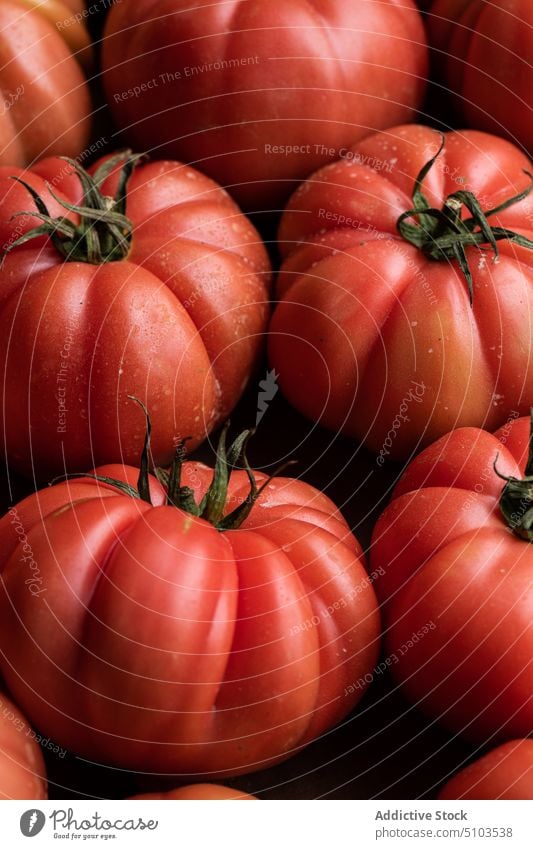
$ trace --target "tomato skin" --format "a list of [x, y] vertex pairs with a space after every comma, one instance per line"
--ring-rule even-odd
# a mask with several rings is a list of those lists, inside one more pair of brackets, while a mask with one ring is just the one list
[[520, 739], [511, 741], [496, 748], [455, 775], [445, 786], [439, 794], [439, 799], [500, 800], [533, 799], [533, 739]]
[[34, 0], [16, 0], [19, 4], [37, 12], [54, 25], [78, 62], [88, 70], [92, 70], [94, 62], [94, 55], [90, 36], [85, 24], [88, 16], [88, 12], [85, 0]]
[[295, 0], [273, 6], [258, 0], [219, 2], [172, 0], [142, 0], [126, 9], [117, 3], [110, 8], [103, 45], [104, 86], [117, 123], [140, 150], [158, 149], [162, 155], [177, 157], [196, 165], [228, 188], [244, 207], [256, 210], [277, 210], [298, 182], [335, 155], [327, 152], [348, 146], [371, 130], [410, 120], [423, 96], [427, 71], [425, 36], [421, 19], [412, 0], [369, 0], [355, 8], [349, 4], [331, 1], [312, 3]]
[[482, 0], [434, 0], [427, 17], [430, 42], [435, 49], [435, 62], [454, 99], [456, 107], [469, 126], [506, 136], [529, 151], [533, 150], [533, 128], [531, 98], [533, 83], [533, 49], [531, 41], [531, 30], [533, 26], [533, 9], [529, 0], [497, 0], [487, 3]]
[[[279, 228], [279, 246], [285, 258], [277, 285], [279, 301], [272, 317], [269, 336], [270, 363], [280, 375], [280, 385], [288, 400], [311, 420], [361, 440], [379, 455], [377, 465], [403, 458], [458, 426], [497, 428], [513, 410], [525, 415], [533, 401], [533, 352], [530, 329], [533, 318], [533, 251], [500, 242], [500, 262], [494, 263], [476, 248], [467, 248], [474, 281], [474, 300], [471, 308], [466, 281], [455, 261], [436, 261], [426, 257], [397, 233], [397, 218], [412, 207], [411, 193], [416, 175], [440, 147], [441, 135], [428, 127], [408, 125], [369, 137], [352, 148], [352, 155], [318, 171], [292, 195]], [[531, 163], [519, 150], [502, 139], [472, 131], [447, 134], [445, 149], [425, 179], [423, 189], [430, 203], [440, 210], [445, 198], [462, 187], [475, 193], [487, 210], [526, 187]], [[533, 199], [531, 195], [499, 215], [500, 223], [532, 237]]]
[[[344, 717], [359, 700], [364, 689], [352, 686], [372, 670], [379, 650], [380, 622], [374, 591], [366, 573], [361, 548], [330, 499], [302, 482], [277, 477], [269, 483], [241, 529], [220, 533], [205, 521], [164, 505], [164, 492], [154, 478], [151, 482], [154, 507], [86, 478], [60, 483], [22, 501], [0, 521], [2, 585], [0, 625], [1, 670], [19, 701], [44, 732], [72, 751], [127, 768], [222, 776], [257, 770], [285, 758]], [[182, 481], [201, 496], [212, 473], [201, 464], [185, 463]], [[245, 498], [250, 487], [245, 472], [233, 472], [227, 501], [232, 510]], [[100, 475], [135, 479], [136, 469], [99, 468]]]
[[30, 727], [21, 712], [4, 693], [0, 693], [0, 799], [47, 799], [47, 783], [45, 766], [41, 750]]
[[195, 784], [181, 787], [171, 791], [167, 792], [141, 794], [129, 798], [136, 800], [231, 800], [237, 801], [252, 800], [256, 799], [256, 797], [225, 786], [213, 784]]
[[[139, 396], [157, 416], [152, 443], [156, 464], [170, 463], [174, 438], [192, 437], [191, 446], [197, 444], [233, 409], [258, 358], [268, 314], [269, 260], [257, 232], [226, 193], [205, 176], [176, 162], [152, 162], [140, 165], [129, 181], [127, 212], [134, 225], [132, 247], [127, 260], [94, 265], [82, 262], [66, 262], [43, 238], [10, 251], [0, 274], [0, 363], [4, 394], [4, 446], [11, 468], [43, 478], [69, 471], [78, 472], [94, 464], [119, 460], [136, 463], [143, 440], [143, 419], [129, 395]], [[7, 168], [0, 170], [0, 240], [8, 246], [37, 221], [27, 216], [10, 220], [15, 211], [35, 210], [33, 200], [21, 185], [9, 180]], [[79, 201], [79, 182], [61, 159], [48, 159], [23, 176], [49, 201], [45, 180], [52, 180], [57, 195]], [[117, 179], [115, 174], [103, 185], [104, 192], [113, 193]], [[50, 203], [51, 215], [62, 211], [59, 202]]]
[[[476, 741], [511, 739], [529, 734], [533, 721], [531, 662], [533, 655], [533, 547], [510, 532], [499, 510], [499, 495], [503, 485], [492, 469], [495, 459], [501, 474], [523, 478], [524, 446], [529, 427], [529, 419], [514, 419], [494, 436], [480, 430], [465, 428], [451, 433], [417, 457], [400, 482], [392, 502], [376, 525], [372, 545], [372, 568], [381, 570], [375, 588], [383, 607], [387, 636], [387, 654], [394, 658], [392, 674], [413, 703], [448, 727]], [[414, 639], [426, 627], [425, 635]]]
[[[82, 70], [54, 23], [55, 15], [62, 10], [69, 15], [67, 4], [57, 4], [53, 10], [51, 2], [44, 2], [38, 10], [24, 0], [5, 0], [0, 7], [0, 54], [2, 58], [0, 81], [3, 97], [0, 107], [0, 166], [5, 164], [25, 166], [44, 155], [77, 155], [85, 149], [89, 138], [91, 105], [89, 93]], [[82, 39], [80, 27], [73, 27], [79, 34], [76, 38]]]

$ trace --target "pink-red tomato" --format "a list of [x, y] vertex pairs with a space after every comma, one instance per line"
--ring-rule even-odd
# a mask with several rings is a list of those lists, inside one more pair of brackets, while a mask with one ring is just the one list
[[300, 180], [368, 133], [410, 119], [423, 98], [427, 68], [425, 33], [413, 0], [366, 0], [362, 3], [296, 0], [273, 4], [258, 0], [138, 0], [111, 5], [103, 45], [104, 86], [117, 124], [137, 148], [189, 161], [227, 187], [242, 204], [253, 210], [278, 209]]
[[256, 797], [231, 788], [220, 785], [212, 784], [195, 784], [184, 786], [167, 792], [149, 793], [129, 797], [135, 800], [254, 800]]
[[46, 772], [42, 753], [33, 731], [20, 711], [4, 693], [0, 691], [0, 799], [34, 800], [47, 798], [47, 787]]
[[[57, 484], [42, 490], [10, 510], [0, 523], [1, 574], [0, 619], [1, 670], [21, 705], [47, 735], [78, 754], [130, 769], [222, 776], [256, 770], [287, 757], [343, 718], [362, 697], [364, 676], [372, 671], [379, 649], [380, 619], [372, 584], [366, 572], [361, 548], [333, 503], [325, 495], [297, 479], [272, 478], [241, 528], [232, 531], [166, 504], [163, 486], [151, 477], [152, 505], [123, 493], [118, 486], [85, 478]], [[213, 474], [205, 465], [186, 462], [180, 480], [200, 501]], [[243, 503], [251, 488], [245, 471], [234, 471], [226, 498], [216, 503], [230, 512]], [[135, 483], [139, 472], [132, 467], [112, 466], [98, 469], [98, 475]], [[265, 475], [257, 474], [258, 485], [265, 482]]]
[[[467, 279], [457, 260], [448, 255], [462, 238], [484, 238], [474, 219], [466, 236], [454, 222], [445, 227], [443, 204], [472, 203], [471, 192], [487, 212], [527, 189], [531, 181], [524, 171], [533, 168], [526, 156], [506, 140], [473, 131], [447, 133], [443, 149], [422, 181], [421, 207], [433, 213], [402, 220], [405, 237], [398, 231], [399, 218], [414, 207], [414, 180], [438, 152], [443, 136], [429, 127], [410, 125], [372, 135], [352, 148], [349, 155], [317, 172], [293, 194], [279, 228], [279, 247], [285, 257], [277, 287], [279, 302], [273, 314], [269, 336], [270, 359], [287, 399], [311, 420], [364, 441], [378, 455], [379, 466], [390, 457], [402, 458], [459, 425], [499, 427], [513, 409], [525, 415], [533, 399], [533, 193], [488, 219], [499, 239], [504, 227], [530, 238], [530, 248], [508, 240], [498, 240], [499, 260], [487, 246], [464, 248], [472, 276], [473, 302], [471, 307]], [[462, 223], [473, 217], [463, 204]]]
[[432, 44], [435, 49], [435, 63], [454, 98], [455, 104], [468, 125], [509, 137], [529, 151], [533, 151], [533, 107], [531, 97], [533, 85], [533, 4], [527, 0], [434, 0], [426, 19]]
[[[223, 189], [193, 169], [175, 162], [161, 161], [137, 165], [127, 185], [124, 215], [119, 226], [132, 229], [121, 254], [111, 237], [112, 220], [100, 233], [99, 249], [89, 255], [90, 244], [65, 237], [63, 252], [74, 242], [76, 250], [66, 259], [49, 239], [39, 238], [17, 246], [16, 240], [40, 221], [30, 216], [11, 218], [18, 212], [36, 209], [28, 190], [10, 178], [16, 174], [41, 195], [54, 219], [65, 213], [60, 200], [83, 205], [79, 175], [64, 160], [48, 158], [26, 173], [14, 168], [0, 168], [0, 244], [10, 249], [0, 273], [0, 373], [2, 381], [2, 442], [9, 466], [24, 473], [49, 476], [66, 471], [79, 472], [98, 462], [136, 462], [144, 436], [136, 405], [127, 398], [132, 395], [144, 400], [156, 418], [152, 442], [155, 463], [164, 464], [172, 459], [173, 441], [192, 436], [192, 445], [200, 443], [214, 426], [227, 417], [240, 396], [260, 353], [268, 315], [269, 260], [256, 230]], [[93, 204], [106, 204], [118, 188], [116, 172], [103, 182]], [[76, 213], [67, 213], [76, 222]]]
[[[529, 418], [512, 419], [494, 434], [471, 428], [459, 428], [430, 446], [411, 463], [397, 485], [393, 499], [377, 523], [372, 542], [372, 568], [378, 572], [375, 587], [385, 613], [386, 651], [392, 674], [413, 703], [454, 731], [479, 741], [527, 737], [533, 727], [533, 548], [531, 478], [521, 483], [526, 465], [530, 427]], [[500, 475], [513, 479], [505, 486], [494, 470], [494, 463]]]
[[439, 794], [439, 799], [497, 800], [501, 799], [514, 800], [533, 800], [533, 739], [522, 739], [511, 741], [496, 748], [455, 775], [445, 786]]
[[89, 138], [91, 102], [87, 85], [78, 60], [89, 55], [88, 49], [89, 39], [82, 21], [77, 19], [82, 5], [78, 0], [46, 0], [38, 3], [31, 0], [4, 0], [0, 5], [0, 87], [2, 94], [0, 105], [0, 165], [26, 166], [40, 157], [60, 154], [75, 156], [84, 152]]
[[40, 14], [54, 26], [78, 61], [84, 66], [91, 67], [93, 60], [93, 55], [91, 39], [86, 24], [88, 19], [96, 10], [90, 11], [87, 7], [85, 0], [15, 0], [20, 6]]

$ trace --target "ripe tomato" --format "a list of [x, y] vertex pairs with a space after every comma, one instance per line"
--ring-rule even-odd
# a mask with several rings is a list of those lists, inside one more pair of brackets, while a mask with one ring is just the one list
[[[89, 137], [91, 104], [84, 76], [72, 49], [87, 49], [87, 34], [80, 24], [61, 28], [59, 24], [67, 22], [72, 14], [69, 2], [54, 3], [49, 0], [38, 3], [27, 0], [6, 0], [0, 4], [0, 86], [2, 93], [0, 108], [0, 164], [23, 166], [44, 155], [79, 155], [85, 148]], [[64, 30], [73, 40], [69, 46], [59, 33]]]
[[213, 784], [194, 784], [181, 787], [168, 792], [150, 793], [137, 795], [129, 798], [137, 800], [248, 800], [254, 800], [256, 797], [225, 786]]
[[54, 26], [78, 61], [84, 66], [91, 67], [93, 60], [93, 55], [91, 39], [86, 26], [86, 21], [91, 13], [87, 6], [85, 0], [17, 0], [19, 5], [40, 14]]
[[[372, 545], [372, 567], [379, 572], [375, 588], [384, 607], [387, 630], [387, 648], [392, 674], [413, 702], [453, 730], [476, 740], [502, 740], [529, 735], [533, 727], [533, 544], [533, 423], [531, 454], [528, 458], [529, 419], [514, 419], [493, 435], [479, 429], [461, 428], [438, 440], [411, 463], [394, 492], [394, 498], [376, 525]], [[502, 492], [502, 475], [508, 480]]]
[[528, 0], [434, 0], [427, 18], [431, 42], [435, 48], [435, 62], [454, 98], [457, 108], [464, 117], [468, 125], [509, 137], [529, 151], [533, 150], [533, 110], [531, 96], [533, 85], [533, 4]]
[[[106, 170], [119, 160], [123, 182], [131, 171], [134, 159], [121, 154], [104, 162], [91, 179], [81, 166], [58, 159], [46, 160], [24, 173], [12, 168], [0, 170], [0, 242], [8, 252], [0, 277], [0, 365], [3, 382], [3, 438], [9, 464], [16, 470], [45, 476], [65, 470], [79, 472], [92, 464], [120, 460], [135, 463], [142, 441], [137, 408], [124, 402], [130, 394], [140, 395], [158, 415], [153, 444], [155, 462], [170, 463], [173, 437], [191, 437], [196, 444], [230, 412], [244, 388], [260, 350], [268, 313], [269, 261], [259, 235], [224, 190], [193, 169], [175, 162], [140, 163], [125, 186], [118, 187], [118, 172], [105, 179]], [[46, 232], [60, 226], [47, 241], [42, 237], [39, 220], [28, 215], [11, 219], [15, 213], [35, 209], [36, 200], [9, 176], [18, 175], [40, 195], [54, 219], [43, 225]], [[62, 217], [67, 199], [82, 213], [68, 212], [79, 228]], [[126, 192], [114, 203], [109, 196]], [[92, 227], [93, 215], [104, 217]]]
[[158, 0], [139, 0], [134, 4], [113, 4], [109, 12], [103, 45], [104, 86], [116, 121], [136, 146], [195, 164], [230, 190], [242, 205], [255, 210], [278, 209], [298, 182], [369, 132], [410, 119], [423, 97], [427, 68], [425, 33], [413, 0], [368, 0], [358, 4], [328, 0], [319, 4], [296, 0], [273, 4], [258, 0]]
[[[336, 507], [324, 494], [295, 479], [256, 475], [257, 485], [266, 485], [259, 499], [250, 469], [235, 471], [228, 482], [223, 433], [215, 474], [205, 465], [176, 459], [165, 487], [143, 467], [136, 498], [133, 486], [139, 474], [133, 467], [114, 466], [97, 469], [98, 480], [83, 478], [46, 488], [12, 508], [0, 523], [2, 588], [0, 598], [0, 644], [2, 672], [19, 701], [44, 732], [74, 752], [126, 768], [219, 776], [253, 771], [284, 759], [344, 717], [362, 697], [360, 684], [375, 665], [380, 635], [380, 620], [373, 588], [364, 568], [362, 551]], [[227, 456], [234, 464], [243, 441], [237, 440]]]
[[439, 799], [468, 799], [477, 800], [481, 799], [492, 800], [502, 799], [515, 800], [533, 800], [533, 739], [520, 739], [506, 743], [493, 750], [461, 771], [448, 782], [439, 795]]
[[0, 799], [47, 799], [47, 786], [45, 766], [41, 750], [29, 725], [19, 710], [4, 693], [0, 693]]
[[[455, 427], [464, 425], [498, 427], [513, 409], [525, 413], [533, 402], [533, 193], [515, 201], [513, 197], [527, 191], [531, 181], [524, 170], [532, 167], [527, 157], [505, 140], [472, 131], [442, 135], [428, 127], [411, 125], [373, 135], [351, 149], [350, 156], [320, 170], [294, 193], [280, 224], [279, 243], [285, 259], [278, 285], [279, 303], [273, 315], [269, 340], [271, 363], [280, 376], [280, 384], [290, 402], [312, 420], [361, 439], [379, 454], [378, 465], [390, 457], [402, 458]], [[484, 243], [489, 237], [497, 240], [498, 261]], [[504, 227], [523, 235], [504, 240]], [[504, 203], [509, 204], [496, 215], [490, 211]], [[477, 203], [490, 214], [486, 220]]]

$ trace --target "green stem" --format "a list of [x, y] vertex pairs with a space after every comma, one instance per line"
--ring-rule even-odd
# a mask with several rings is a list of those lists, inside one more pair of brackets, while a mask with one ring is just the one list
[[[209, 522], [219, 531], [238, 529], [249, 515], [254, 505], [264, 489], [273, 478], [295, 461], [290, 461], [282, 465], [259, 488], [247, 457], [246, 450], [248, 442], [255, 432], [253, 429], [246, 430], [237, 437], [227, 450], [226, 442], [229, 422], [223, 428], [219, 438], [216, 463], [211, 484], [199, 504], [195, 501], [194, 490], [181, 484], [183, 462], [186, 455], [185, 446], [187, 440], [183, 440], [177, 447], [170, 470], [154, 468], [154, 474], [167, 493], [167, 505]], [[68, 474], [54, 479], [50, 485], [64, 479], [87, 477], [115, 487], [126, 496], [143, 500], [151, 505], [149, 481], [151, 426], [150, 416], [144, 403], [134, 396], [127, 396], [140, 406], [145, 416], [146, 424], [145, 438], [141, 456], [137, 488], [122, 481], [104, 476], [85, 474]], [[231, 512], [226, 514], [230, 477], [240, 460], [247, 474], [250, 486], [248, 494], [244, 501]]]
[[[11, 178], [24, 186], [34, 201], [37, 211], [17, 212], [13, 218], [28, 214], [42, 222], [5, 247], [2, 262], [11, 250], [42, 236], [48, 237], [65, 260], [98, 264], [126, 259], [130, 251], [133, 228], [132, 222], [126, 215], [127, 186], [132, 173], [143, 156], [124, 151], [106, 160], [92, 176], [75, 160], [66, 157], [62, 157], [74, 170], [80, 181], [83, 194], [81, 203], [77, 205], [57, 196], [49, 185], [48, 189], [51, 195], [65, 210], [77, 214], [78, 224], [66, 216], [52, 217], [45, 203], [33, 187], [18, 177]], [[102, 193], [101, 187], [111, 172], [120, 166], [120, 170], [117, 190], [113, 198]]]
[[[533, 241], [508, 229], [490, 225], [488, 218], [503, 211], [527, 197], [533, 189], [533, 176], [525, 171], [531, 182], [524, 190], [492, 209], [484, 211], [473, 192], [462, 190], [453, 193], [447, 197], [441, 210], [431, 207], [422, 190], [423, 182], [445, 147], [445, 138], [443, 134], [440, 149], [424, 166], [416, 178], [412, 197], [413, 208], [403, 213], [397, 220], [397, 229], [402, 237], [420, 250], [429, 259], [436, 261], [456, 259], [467, 282], [471, 305], [473, 301], [473, 280], [466, 250], [470, 246], [483, 250], [487, 245], [492, 251], [496, 260], [499, 255], [497, 241], [505, 240], [533, 250]], [[463, 207], [470, 212], [470, 217], [462, 218]]]

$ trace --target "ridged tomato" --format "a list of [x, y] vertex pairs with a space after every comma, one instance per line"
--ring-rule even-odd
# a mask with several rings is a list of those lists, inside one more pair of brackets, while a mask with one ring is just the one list
[[88, 478], [60, 483], [39, 492], [12, 508], [0, 523], [1, 574], [0, 619], [1, 670], [21, 705], [45, 733], [76, 753], [126, 768], [191, 775], [228, 775], [258, 770], [289, 756], [343, 718], [358, 703], [364, 688], [357, 685], [372, 671], [379, 649], [380, 619], [370, 577], [366, 574], [362, 551], [336, 507], [325, 495], [299, 480], [253, 474], [249, 468], [228, 474], [244, 443], [238, 439], [226, 457], [223, 434], [215, 472], [193, 461], [182, 464], [180, 448], [170, 474], [148, 478], [145, 464], [137, 487], [138, 471], [132, 467], [113, 466], [97, 469], [98, 480]]
[[431, 43], [435, 49], [435, 65], [440, 68], [442, 77], [453, 97], [456, 107], [469, 126], [507, 136], [531, 153], [533, 149], [533, 108], [531, 97], [533, 86], [533, 4], [527, 0], [434, 0], [428, 12], [427, 20]]
[[94, 58], [91, 40], [86, 24], [87, 20], [95, 10], [91, 12], [84, 0], [16, 0], [20, 5], [39, 14], [52, 24], [66, 43], [77, 60], [84, 66], [91, 66]]
[[354, 3], [343, 0], [286, 0], [282, 3], [268, 3], [260, 0], [138, 0], [133, 3], [115, 3], [110, 9], [103, 45], [104, 87], [117, 124], [136, 147], [191, 162], [228, 188], [241, 204], [252, 210], [278, 209], [300, 180], [368, 133], [410, 119], [423, 98], [427, 71], [425, 32], [413, 0], [366, 0]]
[[[46, 159], [30, 171], [0, 168], [0, 242], [7, 253], [0, 275], [0, 373], [2, 381], [2, 441], [10, 468], [43, 477], [66, 471], [78, 472], [100, 462], [135, 462], [144, 440], [137, 410], [127, 396], [140, 396], [157, 415], [152, 445], [156, 464], [171, 462], [173, 439], [191, 437], [193, 446], [228, 415], [239, 398], [261, 351], [268, 315], [269, 260], [259, 234], [223, 189], [195, 170], [172, 161], [142, 163], [126, 153], [104, 160], [91, 177], [79, 164], [57, 159]], [[46, 220], [18, 213], [35, 210], [38, 202]]]
[[84, 153], [89, 138], [91, 107], [89, 91], [78, 60], [85, 61], [90, 54], [87, 34], [84, 26], [75, 16], [83, 4], [77, 0], [33, 2], [29, 0], [4, 0], [0, 5], [0, 89], [3, 97], [0, 106], [0, 165], [24, 166], [33, 163], [38, 157], [63, 154], [73, 156]]
[[393, 500], [376, 524], [372, 544], [372, 566], [378, 573], [375, 586], [385, 613], [387, 652], [393, 677], [416, 705], [454, 731], [478, 741], [506, 740], [529, 735], [533, 726], [533, 427], [531, 423], [531, 450], [528, 455], [530, 420], [515, 417], [494, 434], [472, 428], [459, 428], [430, 446], [409, 465], [394, 493]]
[[270, 357], [288, 401], [314, 421], [360, 439], [379, 455], [380, 466], [390, 457], [400, 459], [458, 426], [499, 427], [513, 409], [524, 415], [533, 403], [533, 208], [529, 159], [506, 140], [473, 131], [440, 133], [428, 127], [411, 125], [376, 134], [357, 144], [343, 159], [318, 171], [295, 192], [282, 218], [278, 242], [285, 259], [278, 282], [278, 300], [269, 333]]

